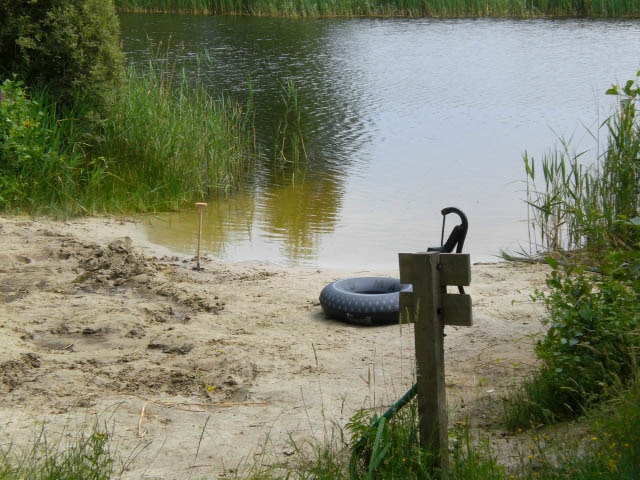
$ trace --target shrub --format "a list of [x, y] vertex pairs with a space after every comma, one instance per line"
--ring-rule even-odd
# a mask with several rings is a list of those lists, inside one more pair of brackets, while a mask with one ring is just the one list
[[85, 100], [99, 106], [104, 105], [114, 91], [114, 86], [120, 82], [123, 74], [123, 57], [119, 45], [119, 23], [111, 0], [0, 0], [0, 56], [3, 60], [0, 66], [0, 77], [8, 78], [14, 73], [29, 86], [45, 87], [66, 107], [79, 95], [85, 96]]
[[530, 424], [544, 423], [580, 414], [583, 408], [610, 395], [612, 386], [627, 385], [632, 374], [637, 371], [636, 357], [640, 347], [640, 124], [636, 109], [640, 99], [640, 71], [622, 87], [614, 86], [606, 92], [619, 97], [619, 108], [606, 122], [608, 133], [606, 151], [593, 165], [583, 166], [577, 155], [570, 158], [567, 145], [542, 161], [544, 188], [540, 191], [536, 190], [535, 163], [525, 155], [528, 203], [532, 214], [532, 226], [546, 252], [571, 251], [566, 257], [569, 262], [579, 262], [575, 267], [550, 260], [553, 271], [547, 281], [548, 293], [538, 292], [534, 298], [545, 303], [550, 317], [543, 322], [548, 328], [546, 336], [537, 345], [536, 352], [542, 363], [542, 368], [505, 403], [508, 424], [513, 428]]
[[534, 298], [544, 302], [550, 316], [542, 322], [549, 328], [546, 335], [536, 346], [536, 353], [542, 364], [538, 372], [506, 401], [507, 424], [511, 428], [542, 424], [577, 416], [587, 407], [611, 395], [619, 387], [626, 387], [634, 379], [637, 371], [637, 354], [640, 349], [640, 292], [638, 274], [640, 267], [640, 251], [614, 252], [605, 261], [599, 274], [591, 272], [582, 267], [562, 266], [550, 259], [554, 271], [547, 280], [548, 292], [538, 291]]
[[56, 105], [41, 93], [32, 94], [21, 81], [5, 80], [0, 86], [0, 210], [14, 209], [42, 213], [48, 211], [67, 214], [87, 211], [83, 204], [86, 191], [97, 190], [103, 178], [104, 171], [101, 159], [87, 161], [86, 156], [78, 147], [82, 134], [73, 119], [60, 118], [56, 117]]

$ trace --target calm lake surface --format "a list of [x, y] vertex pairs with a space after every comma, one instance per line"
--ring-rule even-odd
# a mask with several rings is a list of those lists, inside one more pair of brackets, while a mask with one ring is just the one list
[[[614, 99], [603, 94], [614, 83], [624, 83], [640, 70], [640, 21], [461, 20], [335, 19], [311, 20], [122, 14], [123, 47], [130, 61], [142, 61], [154, 50], [168, 55], [179, 70], [198, 71], [210, 86], [245, 104], [251, 83], [256, 114], [257, 138], [266, 153], [236, 194], [208, 202], [203, 229], [203, 252], [228, 261], [262, 260], [288, 266], [357, 269], [397, 269], [397, 253], [418, 251], [440, 243], [442, 207], [457, 206], [469, 217], [469, 232], [465, 246], [474, 261], [494, 261], [501, 250], [529, 250], [522, 155], [526, 151], [537, 160], [562, 138], [572, 138], [575, 150], [594, 150], [584, 157], [594, 159], [596, 142], [586, 130], [593, 132], [611, 111]], [[309, 167], [304, 171], [276, 167], [273, 160], [274, 132], [283, 113], [282, 85], [293, 79], [301, 107]], [[151, 240], [179, 251], [196, 253], [198, 215], [193, 211], [148, 217], [147, 232]], [[447, 218], [449, 228], [455, 224], [453, 215]]]

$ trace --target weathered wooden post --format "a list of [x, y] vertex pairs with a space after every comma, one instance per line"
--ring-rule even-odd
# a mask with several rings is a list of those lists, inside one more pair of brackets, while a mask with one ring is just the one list
[[471, 297], [462, 293], [453, 294], [447, 293], [447, 285], [466, 286], [470, 284], [470, 258], [468, 254], [445, 254], [437, 252], [399, 253], [400, 283], [413, 285], [412, 292], [400, 292], [400, 322], [414, 322], [414, 327], [417, 373], [417, 385], [420, 444], [432, 453], [432, 467], [445, 472], [448, 468], [448, 435], [444, 364], [444, 325], [472, 326]]

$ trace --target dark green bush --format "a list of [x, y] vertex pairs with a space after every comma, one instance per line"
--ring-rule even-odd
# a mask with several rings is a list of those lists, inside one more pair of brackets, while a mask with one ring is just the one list
[[119, 24], [112, 0], [0, 0], [0, 78], [9, 78], [14, 74], [28, 86], [45, 88], [64, 106], [69, 106], [79, 95], [95, 106], [103, 106], [115, 92], [115, 86], [121, 81], [123, 73], [123, 57], [119, 45]]
[[98, 189], [104, 174], [104, 159], [88, 160], [78, 146], [83, 137], [82, 131], [76, 128], [75, 117], [83, 115], [77, 108], [71, 108], [72, 118], [57, 118], [56, 105], [48, 96], [39, 92], [31, 93], [22, 82], [8, 79], [0, 84], [0, 211], [13, 210], [44, 213], [49, 211], [87, 213], [84, 196], [86, 192]]
[[581, 402], [588, 401], [590, 396], [598, 397], [604, 393], [607, 387], [630, 378], [634, 364], [633, 350], [640, 347], [640, 339], [637, 334], [640, 323], [640, 293], [622, 279], [616, 279], [607, 275], [593, 274], [577, 269], [566, 268], [563, 273], [556, 267], [547, 282], [551, 293], [539, 295], [547, 306], [550, 316], [548, 323], [549, 329], [546, 336], [536, 347], [537, 356], [543, 361], [548, 375], [555, 376], [558, 384], [563, 385], [572, 395], [568, 395], [567, 402], [576, 406]]
[[547, 335], [536, 345], [536, 354], [542, 362], [541, 368], [505, 403], [508, 426], [513, 429], [552, 422], [581, 415], [585, 408], [614, 394], [634, 381], [638, 371], [637, 356], [640, 351], [640, 282], [638, 275], [640, 268], [640, 251], [613, 252], [603, 261], [600, 273], [594, 273], [582, 267], [561, 266], [556, 262], [550, 261], [554, 271], [547, 280], [548, 292], [537, 292], [535, 298], [545, 303], [549, 316], [543, 323], [548, 327]]

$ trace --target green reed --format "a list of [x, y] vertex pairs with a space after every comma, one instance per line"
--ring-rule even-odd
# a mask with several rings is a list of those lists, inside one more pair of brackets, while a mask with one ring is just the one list
[[175, 72], [151, 64], [142, 68], [130, 68], [126, 79], [114, 102], [101, 116], [84, 108], [89, 104], [79, 97], [64, 111], [59, 111], [55, 100], [46, 89], [32, 92], [18, 82], [8, 80], [0, 85], [0, 145], [0, 210], [64, 216], [81, 215], [103, 212], [123, 212], [178, 209], [190, 202], [228, 191], [234, 187], [254, 156], [252, 115], [226, 98], [212, 96], [201, 82], [193, 81], [184, 73], [176, 77]]
[[604, 18], [635, 17], [640, 16], [640, 3], [633, 0], [438, 0], [266, 0], [115, 0], [115, 4], [119, 11], [153, 11], [195, 13], [226, 15], [280, 16], [289, 17], [344, 17], [359, 16], [442, 17], [446, 18], [473, 17], [588, 17]]
[[214, 98], [202, 83], [183, 72], [176, 79], [172, 69], [158, 68], [151, 63], [143, 68], [131, 67], [120, 98], [104, 128], [104, 139], [94, 153], [107, 158], [112, 175], [105, 185], [108, 195], [107, 204], [114, 202], [108, 207], [118, 209], [123, 199], [133, 199], [135, 210], [163, 209], [176, 209], [187, 202], [224, 192], [234, 187], [251, 158], [252, 152], [250, 117], [240, 107], [224, 97]]
[[530, 238], [536, 249], [545, 251], [576, 250], [586, 247], [595, 250], [604, 247], [633, 247], [638, 240], [638, 229], [633, 227], [640, 213], [640, 126], [635, 107], [640, 98], [640, 84], [630, 80], [623, 88], [614, 87], [606, 93], [619, 96], [619, 109], [605, 122], [607, 137], [606, 149], [602, 154], [598, 153], [599, 145], [595, 146], [596, 159], [590, 162], [582, 159], [588, 152], [574, 153], [570, 152], [570, 141], [563, 141], [560, 147], [545, 155], [539, 163], [525, 153], [524, 160], [527, 179], [527, 199], [530, 215]]
[[181, 13], [210, 14], [214, 12], [211, 9], [212, 5], [210, 0], [155, 0], [152, 2], [145, 0], [116, 0], [114, 3], [119, 11], [134, 12], [150, 12]]
[[289, 165], [298, 166], [302, 163], [308, 160], [304, 139], [304, 124], [303, 111], [300, 104], [297, 86], [293, 80], [289, 80], [286, 85], [281, 83], [281, 105], [283, 109], [277, 128], [275, 136], [276, 141], [275, 150], [275, 164], [282, 167]]

